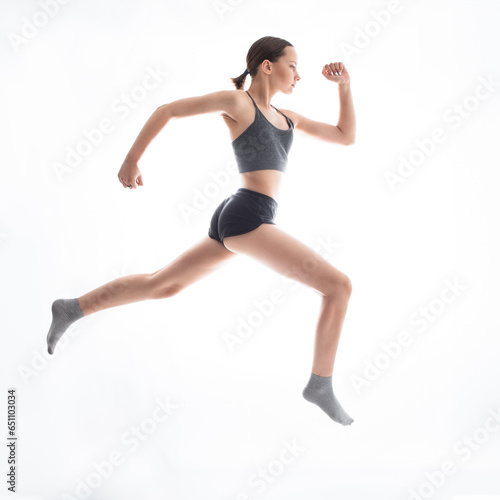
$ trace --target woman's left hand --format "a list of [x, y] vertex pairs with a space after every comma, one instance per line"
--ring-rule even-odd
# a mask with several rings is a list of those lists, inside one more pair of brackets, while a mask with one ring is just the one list
[[336, 62], [334, 63], [327, 64], [323, 67], [322, 74], [330, 81], [335, 82], [339, 84], [346, 84], [350, 82], [350, 78], [349, 74], [347, 70], [342, 62]]

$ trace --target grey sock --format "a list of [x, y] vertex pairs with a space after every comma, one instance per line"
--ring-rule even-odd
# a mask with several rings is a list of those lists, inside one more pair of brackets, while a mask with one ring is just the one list
[[52, 322], [47, 337], [48, 354], [53, 354], [56, 345], [62, 335], [73, 322], [83, 317], [83, 314], [79, 305], [77, 297], [72, 299], [57, 299], [52, 304]]
[[333, 420], [343, 425], [349, 425], [354, 421], [344, 410], [334, 395], [332, 385], [332, 376], [324, 377], [311, 373], [310, 379], [303, 391], [303, 397], [308, 401], [317, 405]]

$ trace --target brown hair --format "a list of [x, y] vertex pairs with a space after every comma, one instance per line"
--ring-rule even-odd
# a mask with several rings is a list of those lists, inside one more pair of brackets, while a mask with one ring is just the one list
[[[246, 62], [247, 69], [251, 77], [253, 77], [257, 74], [259, 66], [266, 59], [271, 62], [275, 62], [285, 54], [284, 48], [288, 46], [294, 46], [289, 42], [280, 38], [269, 36], [265, 36], [254, 42], [247, 53]], [[246, 77], [245, 71], [240, 76], [230, 79], [238, 90], [243, 88]]]

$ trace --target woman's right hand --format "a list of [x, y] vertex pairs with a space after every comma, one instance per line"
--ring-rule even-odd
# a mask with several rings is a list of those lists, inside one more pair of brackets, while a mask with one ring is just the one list
[[125, 188], [135, 189], [139, 186], [143, 186], [142, 174], [141, 174], [138, 166], [138, 162], [127, 157], [126, 157], [124, 161], [118, 174], [118, 178], [119, 180]]
[[323, 75], [329, 80], [339, 84], [340, 85], [346, 85], [350, 83], [350, 77], [348, 72], [345, 66], [342, 62], [337, 62], [326, 64], [323, 68]]

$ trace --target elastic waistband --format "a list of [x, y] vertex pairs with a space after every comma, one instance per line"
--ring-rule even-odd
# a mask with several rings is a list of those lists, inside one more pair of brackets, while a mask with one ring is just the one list
[[242, 192], [258, 196], [268, 200], [277, 205], [278, 203], [275, 199], [263, 193], [252, 190], [245, 188], [239, 188], [237, 192]]

